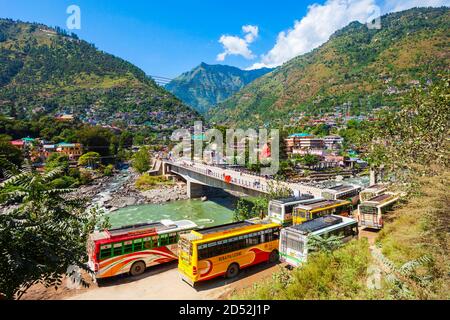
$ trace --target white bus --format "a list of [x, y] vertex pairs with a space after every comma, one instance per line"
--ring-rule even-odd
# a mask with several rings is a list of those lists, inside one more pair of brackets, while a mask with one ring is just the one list
[[369, 228], [378, 229], [382, 229], [384, 224], [383, 217], [384, 214], [392, 209], [393, 205], [398, 201], [399, 197], [394, 194], [390, 194], [386, 193], [374, 197], [368, 200], [363, 201], [358, 205], [357, 218], [360, 226], [364, 226]]
[[373, 198], [380, 195], [385, 194], [383, 193], [387, 192], [387, 186], [385, 185], [380, 184], [376, 184], [371, 186], [370, 186], [360, 192], [360, 201], [363, 202]]
[[356, 204], [359, 199], [358, 195], [360, 194], [361, 188], [360, 186], [354, 185], [336, 184], [336, 185], [328, 187], [322, 191], [322, 197], [328, 200], [346, 200], [350, 201], [355, 204]]
[[272, 200], [269, 203], [268, 218], [273, 222], [281, 224], [283, 226], [287, 226], [292, 224], [292, 216], [295, 206], [304, 202], [310, 200], [314, 198], [314, 196], [307, 194], [303, 194], [298, 197], [292, 197], [280, 199]]
[[308, 247], [308, 241], [312, 235], [324, 236], [326, 237], [332, 235], [344, 235], [342, 242], [347, 242], [358, 236], [358, 223], [353, 219], [345, 217], [333, 215], [329, 215], [306, 222], [302, 224], [282, 229], [280, 235], [280, 247], [279, 249], [280, 261], [285, 262], [293, 267], [297, 267], [303, 264], [307, 261], [307, 257], [310, 250]]

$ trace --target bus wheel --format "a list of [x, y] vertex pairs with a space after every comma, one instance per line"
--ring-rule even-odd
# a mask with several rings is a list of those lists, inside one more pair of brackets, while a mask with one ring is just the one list
[[136, 276], [140, 275], [144, 273], [146, 269], [146, 266], [144, 262], [143, 261], [139, 261], [134, 263], [133, 263], [132, 267], [131, 265], [130, 273], [132, 276]]
[[239, 268], [238, 264], [234, 263], [228, 267], [226, 274], [226, 278], [230, 279], [236, 277], [239, 273]]
[[273, 250], [270, 254], [269, 257], [269, 261], [270, 263], [274, 263], [278, 261], [279, 259], [279, 252], [277, 250]]

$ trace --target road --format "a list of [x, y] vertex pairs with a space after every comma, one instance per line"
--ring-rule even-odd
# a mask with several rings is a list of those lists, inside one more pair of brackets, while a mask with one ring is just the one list
[[274, 272], [278, 271], [281, 265], [275, 265], [263, 264], [242, 270], [240, 275], [234, 280], [229, 280], [222, 278], [218, 278], [198, 285], [195, 289], [180, 279], [178, 272], [176, 262], [150, 268], [142, 276], [134, 278], [126, 275], [110, 279], [106, 279], [88, 289], [81, 289], [81, 293], [75, 293], [72, 295], [63, 297], [63, 299], [76, 300], [183, 300], [200, 300], [227, 299], [232, 292], [251, 286], [255, 282], [271, 276]]

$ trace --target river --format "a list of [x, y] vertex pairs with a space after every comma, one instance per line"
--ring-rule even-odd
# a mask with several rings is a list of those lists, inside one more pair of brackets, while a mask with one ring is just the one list
[[206, 201], [196, 200], [183, 200], [170, 202], [162, 204], [151, 204], [135, 206], [131, 206], [123, 208], [108, 214], [107, 216], [112, 227], [148, 222], [155, 222], [163, 219], [176, 220], [188, 219], [194, 222], [200, 227], [213, 226], [228, 223], [233, 221], [234, 211], [234, 200], [230, 198], [218, 198]]
[[187, 219], [193, 221], [200, 227], [205, 227], [218, 225], [233, 222], [234, 210], [237, 199], [231, 196], [224, 198], [212, 198], [207, 201], [202, 201], [198, 199], [192, 200], [183, 200], [167, 202], [162, 204], [146, 204], [127, 206], [111, 212], [105, 208], [105, 203], [114, 198], [116, 192], [125, 186], [129, 181], [131, 173], [127, 170], [123, 170], [112, 178], [107, 184], [103, 186], [100, 192], [93, 198], [92, 205], [101, 209], [105, 212], [104, 217], [108, 217], [110, 223], [113, 228], [122, 226], [148, 222], [156, 222], [165, 219], [174, 220], [172, 221]]

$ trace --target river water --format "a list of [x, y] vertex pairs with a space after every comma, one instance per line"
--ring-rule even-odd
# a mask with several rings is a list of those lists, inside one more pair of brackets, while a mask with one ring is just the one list
[[230, 198], [218, 198], [206, 201], [196, 200], [183, 200], [159, 204], [151, 204], [135, 206], [131, 206], [120, 209], [111, 213], [107, 214], [110, 224], [114, 227], [147, 222], [156, 222], [166, 218], [173, 221], [186, 219], [194, 222], [200, 227], [205, 227], [218, 225], [232, 222], [234, 214], [234, 200]]
[[185, 219], [193, 221], [200, 227], [205, 227], [218, 225], [233, 222], [234, 210], [236, 203], [236, 198], [231, 197], [227, 198], [212, 198], [207, 201], [196, 200], [184, 200], [169, 202], [162, 204], [149, 204], [125, 207], [111, 212], [104, 208], [105, 202], [109, 201], [114, 196], [114, 192], [123, 187], [129, 178], [129, 171], [123, 170], [112, 179], [93, 200], [92, 206], [95, 206], [105, 211], [104, 217], [108, 217], [111, 227], [117, 227], [148, 222], [156, 222], [165, 219], [176, 221]]

